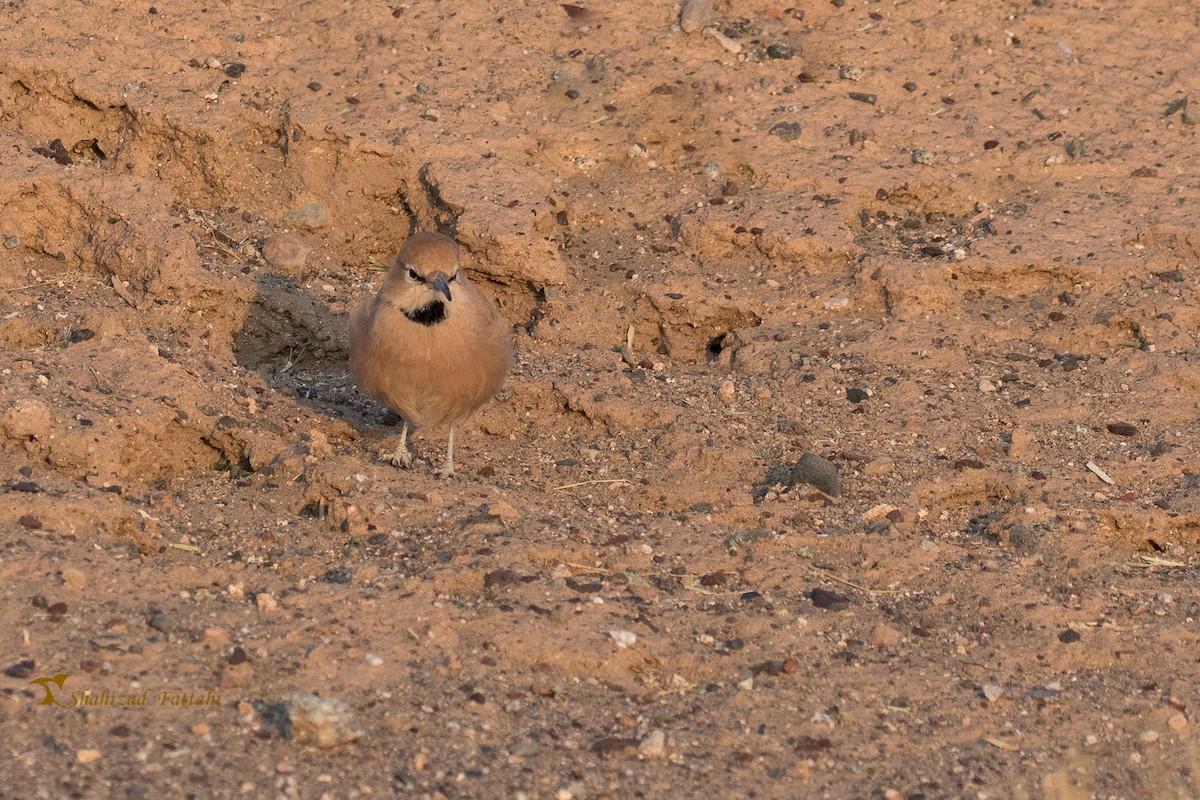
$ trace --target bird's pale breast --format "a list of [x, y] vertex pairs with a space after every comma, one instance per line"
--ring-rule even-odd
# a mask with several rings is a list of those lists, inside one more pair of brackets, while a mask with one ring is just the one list
[[456, 286], [453, 312], [442, 322], [430, 326], [414, 322], [380, 296], [369, 300], [357, 309], [351, 321], [351, 371], [361, 388], [418, 428], [459, 422], [488, 401], [501, 387], [512, 360], [508, 328], [489, 300], [467, 281]]

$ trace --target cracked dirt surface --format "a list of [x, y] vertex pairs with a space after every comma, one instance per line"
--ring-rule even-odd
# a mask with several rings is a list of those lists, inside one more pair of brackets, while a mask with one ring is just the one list
[[[706, 25], [685, 34], [669, 5], [197, 2], [119, 7], [12, 0], [0, 9], [0, 649], [1, 797], [541, 797], [1186, 798], [1200, 794], [1197, 706], [1200, 336], [1197, 296], [1195, 21], [1163, 1], [1108, 8], [1059, 0], [1012, 3], [689, 4]], [[347, 378], [346, 317], [412, 229], [455, 234], [471, 272], [512, 322], [518, 362], [505, 393], [475, 416], [459, 440], [460, 479], [446, 482], [376, 460], [400, 429]], [[345, 701], [360, 739], [327, 750], [302, 743], [279, 712], [297, 691]], [[76, 692], [148, 695], [145, 707], [39, 705], [57, 674], [61, 702]], [[835, 497], [791, 477], [805, 452], [837, 467]], [[436, 459], [446, 433], [419, 435], [417, 455]], [[213, 692], [221, 703], [184, 705], [160, 699]]]

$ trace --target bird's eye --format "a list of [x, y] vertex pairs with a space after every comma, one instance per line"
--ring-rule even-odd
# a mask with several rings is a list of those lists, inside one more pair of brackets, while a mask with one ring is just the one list
[[421, 276], [413, 269], [411, 267], [408, 271], [408, 275], [411, 280], [420, 282], [422, 280]]
[[460, 273], [456, 270], [447, 280], [449, 281], [447, 282], [453, 282], [458, 278]]

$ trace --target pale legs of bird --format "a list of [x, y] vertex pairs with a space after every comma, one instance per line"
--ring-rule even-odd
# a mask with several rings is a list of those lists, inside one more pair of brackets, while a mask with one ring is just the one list
[[407, 420], [404, 420], [399, 442], [390, 460], [393, 466], [407, 468], [412, 466], [412, 455], [407, 446], [407, 441], [409, 426]]
[[453, 459], [456, 426], [450, 423], [449, 427], [448, 442], [446, 460], [443, 466], [435, 471], [436, 475], [441, 478], [449, 478], [455, 475]]
[[[394, 452], [390, 458], [391, 463], [397, 467], [409, 468], [412, 464], [413, 456], [407, 445], [409, 426], [406, 420], [403, 424], [400, 439]], [[453, 458], [456, 426], [452, 424], [449, 427], [448, 443], [446, 459], [442, 467], [438, 468], [435, 473], [438, 477], [447, 478], [452, 477], [456, 474], [454, 469]]]

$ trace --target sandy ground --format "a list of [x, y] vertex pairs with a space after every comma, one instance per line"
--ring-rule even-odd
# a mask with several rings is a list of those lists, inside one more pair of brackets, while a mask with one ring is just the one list
[[[1200, 745], [1197, 741], [1200, 335], [1197, 295], [1197, 17], [1168, 2], [720, 3], [672, 7], [668, 4], [229, 2], [110, 3], [15, 0], [0, 8], [0, 669], [0, 796], [17, 798], [298, 797], [1192, 798], [1200, 795]], [[456, 235], [471, 273], [513, 324], [517, 363], [506, 391], [461, 433], [457, 480], [433, 478], [446, 431], [422, 431], [411, 472], [379, 461], [400, 428], [347, 377], [346, 318], [407, 234], [421, 228]], [[337, 719], [314, 733], [301, 709], [317, 702]]]

